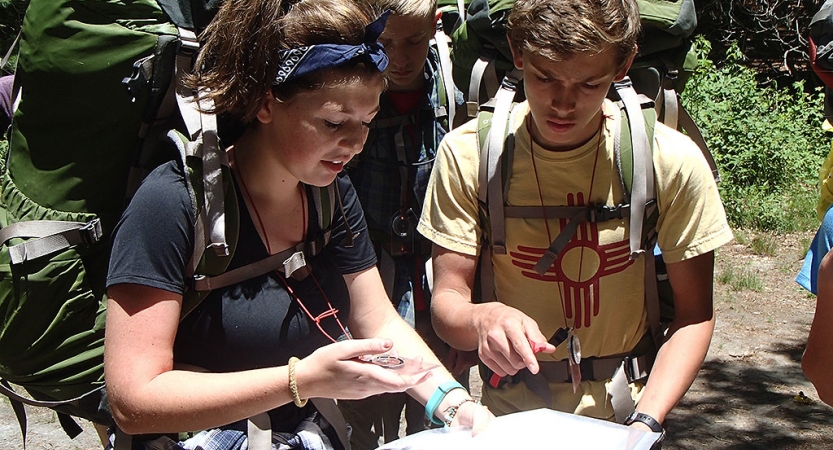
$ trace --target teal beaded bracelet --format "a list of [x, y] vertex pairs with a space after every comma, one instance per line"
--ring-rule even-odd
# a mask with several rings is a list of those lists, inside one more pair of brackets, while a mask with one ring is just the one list
[[443, 425], [444, 422], [434, 417], [436, 410], [441, 402], [450, 391], [456, 389], [465, 389], [458, 381], [449, 381], [438, 386], [425, 406], [425, 415], [434, 425]]

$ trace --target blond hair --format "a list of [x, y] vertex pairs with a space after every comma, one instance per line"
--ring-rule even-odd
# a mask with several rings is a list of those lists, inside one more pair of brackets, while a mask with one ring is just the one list
[[641, 30], [639, 13], [635, 0], [517, 0], [508, 18], [507, 33], [514, 51], [518, 53], [525, 51], [556, 61], [564, 61], [578, 54], [598, 54], [611, 47], [617, 49], [617, 69], [621, 70], [635, 51], [637, 39]]
[[252, 122], [264, 97], [271, 94], [282, 100], [290, 99], [298, 90], [322, 88], [325, 78], [329, 84], [333, 82], [331, 74], [337, 74], [341, 82], [382, 76], [372, 64], [358, 62], [330, 70], [323, 71], [273, 87], [279, 61], [278, 54], [280, 50], [318, 44], [345, 44], [356, 45], [363, 42], [365, 27], [378, 15], [371, 5], [351, 0], [226, 0], [201, 37], [204, 43], [197, 59], [195, 71], [186, 81], [189, 87], [202, 91], [215, 103], [211, 113], [221, 114], [243, 123]]

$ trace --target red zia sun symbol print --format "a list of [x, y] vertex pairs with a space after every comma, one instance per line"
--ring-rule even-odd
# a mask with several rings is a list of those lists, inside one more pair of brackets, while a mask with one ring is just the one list
[[[599, 315], [599, 287], [601, 277], [620, 272], [633, 263], [629, 258], [629, 243], [627, 239], [606, 245], [599, 245], [597, 223], [583, 222], [577, 229], [576, 233], [544, 275], [539, 274], [532, 269], [547, 249], [538, 247], [518, 246], [517, 251], [510, 251], [513, 264], [522, 269], [522, 274], [529, 278], [547, 282], [557, 282], [567, 319], [573, 319], [573, 328], [590, 327], [591, 317]], [[579, 193], [579, 202], [575, 201], [572, 193], [567, 198], [569, 207], [583, 203], [583, 196]], [[567, 220], [563, 218], [560, 222], [561, 230], [566, 226]]]

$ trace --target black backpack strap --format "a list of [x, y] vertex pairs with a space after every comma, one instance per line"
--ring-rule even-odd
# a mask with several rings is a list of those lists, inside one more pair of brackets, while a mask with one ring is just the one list
[[28, 428], [26, 412], [22, 401], [18, 399], [19, 394], [17, 394], [6, 380], [0, 380], [0, 392], [9, 397], [9, 401], [19, 425], [22, 435], [24, 450], [25, 450], [27, 431]]
[[[77, 402], [87, 396], [100, 391], [104, 387], [99, 387], [78, 397], [66, 400], [52, 401], [35, 400], [24, 396], [16, 392], [7, 380], [0, 378], [0, 392], [8, 397], [12, 408], [19, 424], [23, 439], [25, 450], [25, 445], [28, 426], [27, 425], [27, 418], [24, 405], [52, 408]], [[71, 416], [62, 412], [56, 411], [60, 423], [62, 428], [69, 437], [73, 439], [80, 434], [83, 430]]]

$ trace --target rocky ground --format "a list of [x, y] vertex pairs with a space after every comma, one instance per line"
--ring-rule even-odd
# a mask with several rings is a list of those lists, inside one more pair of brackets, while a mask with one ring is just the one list
[[[717, 326], [708, 357], [694, 385], [666, 422], [668, 437], [663, 448], [667, 450], [712, 449], [833, 449], [833, 409], [819, 401], [814, 389], [801, 372], [800, 361], [815, 306], [815, 299], [792, 281], [800, 267], [804, 249], [812, 236], [811, 232], [782, 236], [756, 236], [740, 232], [737, 240], [718, 251], [715, 273], [715, 305], [717, 313]], [[89, 424], [83, 424], [86, 430], [73, 441], [63, 434], [52, 412], [29, 409], [28, 450], [89, 450], [101, 448], [97, 436]], [[7, 402], [0, 400], [0, 449], [23, 449], [18, 426]]]

